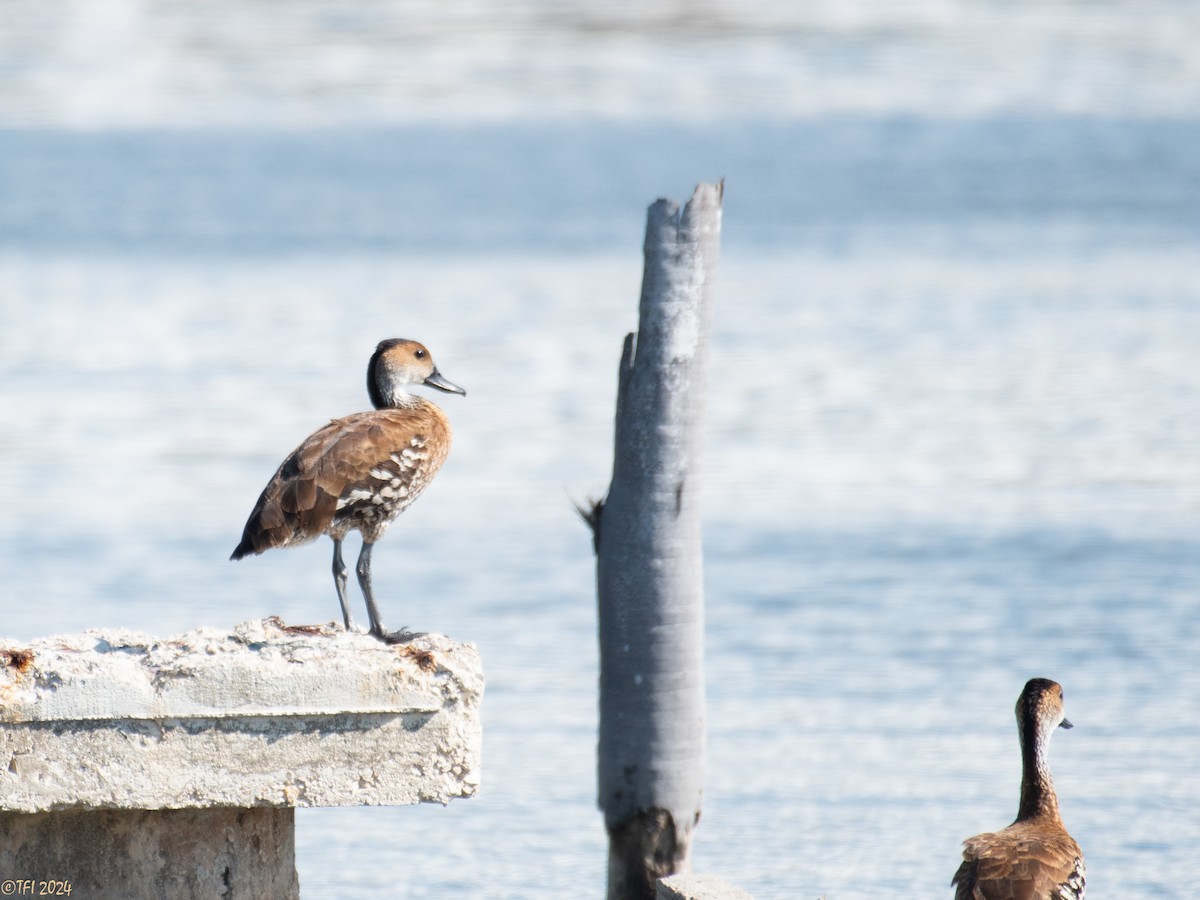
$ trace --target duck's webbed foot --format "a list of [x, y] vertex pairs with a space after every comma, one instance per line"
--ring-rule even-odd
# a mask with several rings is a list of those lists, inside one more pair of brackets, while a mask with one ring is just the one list
[[396, 631], [389, 632], [380, 625], [379, 629], [373, 628], [369, 632], [372, 636], [385, 643], [395, 645], [408, 643], [415, 639], [425, 636], [427, 632], [415, 632], [402, 628]]

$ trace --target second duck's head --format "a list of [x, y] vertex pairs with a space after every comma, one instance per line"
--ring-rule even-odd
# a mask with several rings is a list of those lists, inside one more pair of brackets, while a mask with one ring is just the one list
[[1058, 727], [1069, 729], [1073, 727], [1071, 722], [1065, 718], [1062, 687], [1057, 682], [1043, 678], [1035, 678], [1028, 681], [1017, 702], [1016, 715], [1023, 736], [1032, 737], [1039, 734], [1044, 739]]
[[368, 366], [367, 383], [370, 399], [376, 409], [408, 406], [415, 402], [407, 389], [413, 385], [425, 385], [446, 392], [466, 395], [464, 389], [450, 382], [440, 374], [427, 348], [418, 341], [395, 338], [380, 342], [371, 358]]

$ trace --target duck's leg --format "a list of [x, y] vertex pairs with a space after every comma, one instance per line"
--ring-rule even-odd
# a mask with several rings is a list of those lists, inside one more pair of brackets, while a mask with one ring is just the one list
[[364, 540], [357, 564], [356, 572], [366, 603], [370, 624], [369, 633], [380, 640], [390, 644], [406, 643], [421, 634], [410, 632], [403, 628], [395, 632], [388, 632], [382, 623], [372, 590], [370, 565], [373, 543]]
[[348, 573], [341, 554], [342, 540], [337, 538], [333, 538], [334, 546], [334, 552], [332, 564], [332, 570], [336, 588], [343, 615], [346, 630], [351, 631], [354, 627], [348, 603], [347, 593]]

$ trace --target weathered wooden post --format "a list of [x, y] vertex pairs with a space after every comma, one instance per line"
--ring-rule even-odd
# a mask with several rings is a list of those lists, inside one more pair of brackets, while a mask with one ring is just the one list
[[638, 333], [626, 336], [619, 372], [613, 474], [607, 497], [584, 514], [593, 531], [596, 552], [600, 651], [599, 800], [609, 835], [608, 898], [654, 898], [657, 878], [689, 869], [690, 835], [700, 815], [704, 764], [703, 590], [699, 489], [706, 402], [706, 370], [720, 232], [723, 183], [699, 185], [681, 215], [677, 202], [660, 199], [649, 207]]

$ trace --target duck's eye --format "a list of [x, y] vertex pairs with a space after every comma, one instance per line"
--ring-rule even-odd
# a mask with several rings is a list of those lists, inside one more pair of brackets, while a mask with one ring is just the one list
[[415, 351], [415, 357], [419, 359], [423, 359], [426, 355], [426, 353], [423, 349], [419, 349]]

